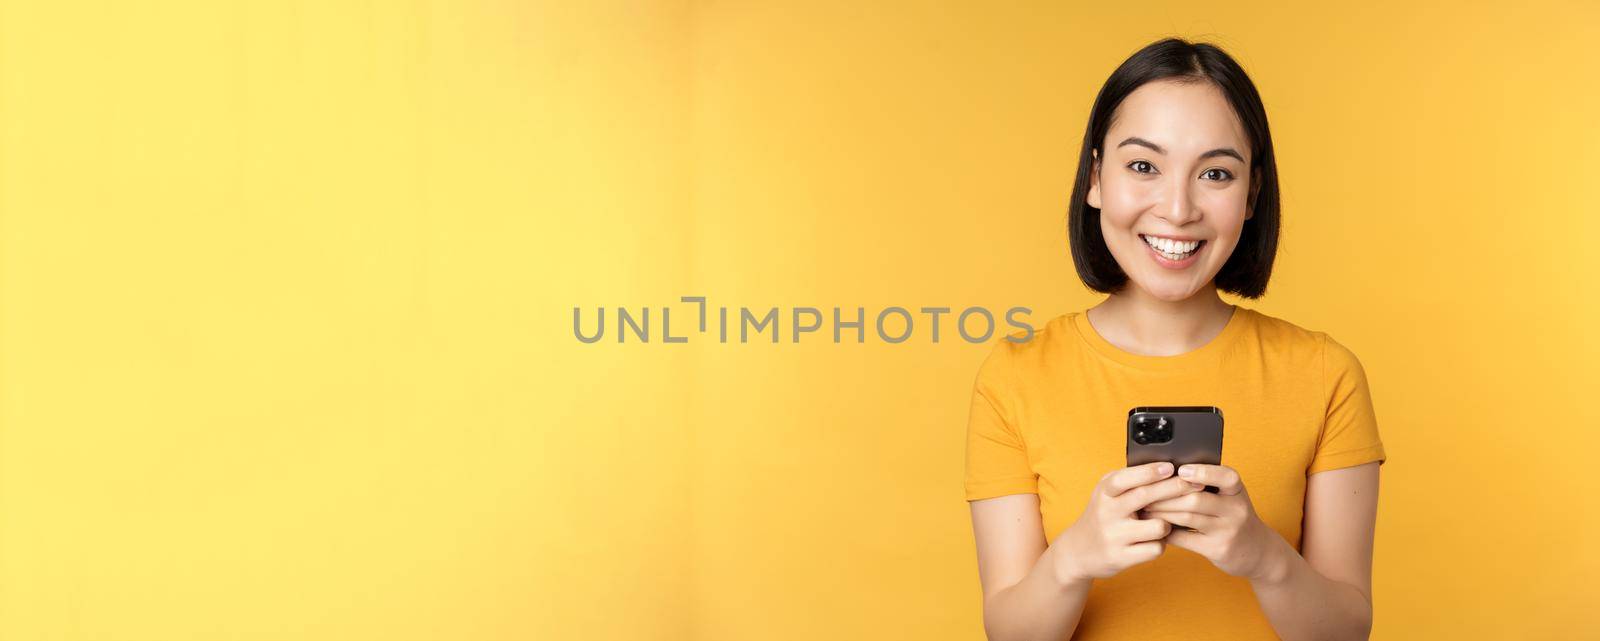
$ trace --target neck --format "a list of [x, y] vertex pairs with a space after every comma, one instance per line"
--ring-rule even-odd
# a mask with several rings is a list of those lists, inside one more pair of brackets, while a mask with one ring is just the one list
[[1153, 356], [1169, 356], [1183, 354], [1205, 345], [1221, 333], [1230, 320], [1235, 308], [1220, 298], [1214, 285], [1209, 285], [1185, 300], [1169, 301], [1153, 297], [1130, 281], [1122, 290], [1086, 311], [1090, 323], [1103, 338], [1119, 348], [1132, 353]]

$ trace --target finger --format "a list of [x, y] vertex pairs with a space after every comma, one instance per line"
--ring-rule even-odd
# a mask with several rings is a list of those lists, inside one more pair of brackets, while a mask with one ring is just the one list
[[1219, 525], [1218, 517], [1191, 512], [1171, 511], [1153, 512], [1151, 517], [1173, 525], [1175, 530], [1179, 527], [1191, 528], [1203, 533], [1210, 532]]
[[1101, 482], [1106, 495], [1110, 497], [1117, 497], [1134, 488], [1146, 485], [1171, 476], [1174, 471], [1172, 463], [1163, 461], [1136, 466], [1132, 466], [1111, 472]]
[[1192, 493], [1198, 493], [1197, 487], [1177, 477], [1170, 477], [1154, 483], [1134, 488], [1111, 500], [1117, 514], [1129, 515], [1153, 503], [1170, 499]]
[[[1195, 504], [1191, 502], [1180, 501], [1191, 494], [1204, 493], [1203, 489], [1207, 486], [1185, 482], [1187, 490], [1173, 497], [1165, 497], [1152, 501], [1141, 508], [1139, 512], [1164, 511], [1189, 511]], [[1191, 499], [1188, 501], [1199, 501], [1205, 499]]]
[[1134, 519], [1126, 521], [1123, 530], [1122, 543], [1134, 543], [1161, 539], [1171, 530], [1172, 526], [1170, 522], [1160, 519], [1154, 518], [1150, 519]]
[[1191, 512], [1213, 516], [1222, 516], [1226, 514], [1227, 502], [1233, 499], [1226, 499], [1219, 495], [1201, 491], [1193, 491], [1176, 497], [1153, 502], [1143, 507], [1144, 512], [1153, 514], [1159, 512]]
[[1206, 543], [1206, 539], [1204, 534], [1174, 528], [1163, 541], [1163, 542], [1169, 545], [1189, 550], [1201, 554], [1201, 550]]
[[1179, 467], [1179, 476], [1193, 482], [1218, 488], [1218, 493], [1225, 495], [1237, 495], [1242, 491], [1243, 487], [1241, 476], [1231, 467], [1220, 465], [1198, 464], [1186, 464]]
[[1137, 543], [1123, 548], [1126, 559], [1133, 564], [1147, 562], [1153, 560], [1161, 555], [1165, 548], [1165, 542], [1161, 540], [1150, 541]]

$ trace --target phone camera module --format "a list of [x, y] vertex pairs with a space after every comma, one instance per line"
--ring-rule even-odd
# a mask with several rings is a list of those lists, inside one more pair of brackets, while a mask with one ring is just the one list
[[1143, 445], [1170, 442], [1173, 437], [1171, 420], [1164, 416], [1144, 416], [1136, 421], [1136, 426], [1133, 438], [1136, 443]]

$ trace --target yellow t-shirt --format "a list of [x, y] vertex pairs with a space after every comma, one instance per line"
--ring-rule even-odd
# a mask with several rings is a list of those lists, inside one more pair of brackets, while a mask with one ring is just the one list
[[[1239, 471], [1258, 516], [1299, 550], [1305, 490], [1309, 474], [1385, 459], [1363, 368], [1353, 353], [1323, 332], [1312, 331], [1238, 305], [1224, 330], [1205, 346], [1177, 356], [1145, 356], [1124, 351], [1099, 336], [1081, 310], [1054, 318], [1023, 343], [999, 339], [975, 379], [966, 444], [965, 498], [969, 501], [1017, 493], [1037, 493], [1046, 541], [1051, 542], [1081, 514], [1095, 485], [1106, 472], [1126, 466], [1126, 420], [1129, 409], [1138, 406], [1217, 406], [1225, 418], [1222, 463]], [[1111, 578], [1095, 580], [1074, 640], [1181, 639], [1277, 640], [1247, 580], [1225, 574], [1199, 554], [1170, 545], [1159, 559], [1132, 567]]]

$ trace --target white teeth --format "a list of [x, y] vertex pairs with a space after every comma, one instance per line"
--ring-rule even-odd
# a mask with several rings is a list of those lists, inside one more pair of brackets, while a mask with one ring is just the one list
[[1154, 248], [1174, 259], [1179, 259], [1193, 252], [1199, 245], [1199, 241], [1177, 241], [1170, 239], [1146, 236], [1141, 237]]

